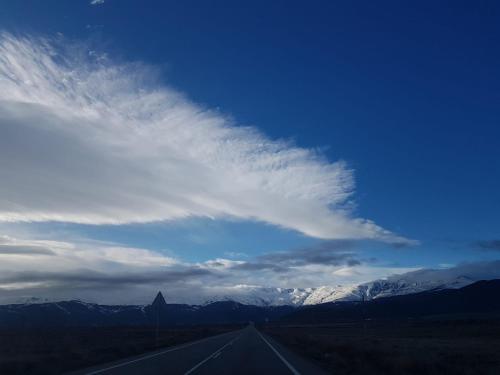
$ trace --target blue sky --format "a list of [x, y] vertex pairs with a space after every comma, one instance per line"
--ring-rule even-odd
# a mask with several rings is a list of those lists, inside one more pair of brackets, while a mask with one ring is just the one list
[[[208, 109], [228, 119], [230, 126], [251, 126], [272, 142], [282, 140], [301, 150], [310, 150], [318, 159], [309, 168], [337, 165], [353, 179], [352, 186], [342, 185], [342, 194], [351, 190], [347, 220], [369, 219], [379, 227], [373, 230], [348, 222], [359, 235], [332, 234], [322, 226], [315, 226], [312, 206], [310, 219], [288, 223], [285, 213], [278, 218], [264, 210], [266, 203], [254, 210], [252, 198], [231, 190], [238, 207], [175, 218], [158, 213], [158, 220], [136, 223], [126, 218], [117, 225], [87, 219], [70, 219], [56, 210], [43, 219], [17, 212], [22, 219], [12, 219], [12, 208], [7, 209], [0, 227], [7, 236], [33, 240], [94, 241], [150, 250], [192, 263], [224, 258], [244, 261], [266, 253], [318, 246], [324, 241], [346, 238], [355, 241], [359, 258], [377, 258], [369, 267], [391, 272], [393, 268], [436, 267], [470, 261], [498, 259], [498, 250], [478, 250], [477, 241], [491, 241], [499, 238], [500, 178], [499, 126], [500, 48], [499, 6], [496, 2], [426, 1], [409, 5], [398, 1], [345, 3], [328, 1], [311, 3], [284, 1], [240, 3], [227, 1], [204, 2], [126, 1], [107, 0], [98, 5], [83, 1], [5, 2], [0, 13], [0, 26], [12, 37], [44, 38], [95, 54], [114, 66], [136, 62], [149, 72], [142, 85], [167, 88], [183, 95], [200, 111]], [[201, 179], [199, 187], [188, 185], [202, 196], [205, 188]], [[42, 207], [36, 202], [23, 208], [34, 212]], [[310, 177], [326, 184], [319, 173]], [[392, 240], [380, 231], [391, 231]], [[275, 189], [287, 188], [286, 180]], [[401, 246], [401, 240], [416, 240]], [[19, 203], [6, 196], [3, 201]], [[53, 183], [56, 190], [66, 188]], [[332, 212], [340, 209], [335, 202]], [[16, 92], [18, 102], [24, 99]]]

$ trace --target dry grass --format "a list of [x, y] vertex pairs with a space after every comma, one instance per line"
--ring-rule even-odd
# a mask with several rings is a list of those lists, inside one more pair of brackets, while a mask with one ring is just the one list
[[365, 325], [358, 323], [347, 323], [318, 327], [295, 326], [279, 327], [268, 327], [264, 330], [295, 351], [318, 362], [326, 369], [335, 374], [441, 374], [458, 374], [463, 375], [500, 374], [500, 321], [420, 321], [418, 322], [395, 322], [385, 323], [369, 322]]
[[230, 326], [204, 327], [169, 329], [161, 329], [157, 344], [155, 330], [149, 327], [78, 328], [73, 328], [54, 330], [20, 330], [0, 331], [0, 374], [31, 374], [35, 375], [50, 374], [56, 374], [118, 359], [138, 354], [161, 347], [176, 345], [237, 329]]

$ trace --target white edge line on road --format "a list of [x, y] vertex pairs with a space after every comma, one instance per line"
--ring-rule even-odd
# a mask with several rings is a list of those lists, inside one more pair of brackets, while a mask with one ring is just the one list
[[290, 370], [294, 375], [300, 375], [300, 373], [278, 352], [278, 350], [273, 347], [269, 341], [265, 339], [263, 335], [257, 330], [256, 330], [262, 339], [274, 352]]
[[235, 338], [230, 341], [210, 355], [186, 372], [185, 371], [184, 375], [188, 375], [195, 371], [195, 370], [201, 366], [210, 359], [218, 357], [223, 350], [225, 348], [230, 345], [235, 341], [242, 335], [240, 334]]
[[189, 343], [176, 347], [172, 348], [156, 353], [155, 353], [131, 360], [126, 362], [122, 362], [112, 366], [106, 368], [93, 371], [84, 374], [87, 375], [92, 375], [102, 373], [107, 371], [113, 369], [131, 364], [137, 362], [164, 354], [170, 352], [186, 348], [200, 343], [216, 337], [226, 335], [234, 332], [233, 330], [232, 332], [228, 332], [224, 334], [209, 337], [193, 342]]

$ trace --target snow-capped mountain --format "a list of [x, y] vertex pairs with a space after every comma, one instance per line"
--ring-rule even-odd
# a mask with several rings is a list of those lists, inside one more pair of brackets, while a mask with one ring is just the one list
[[238, 290], [231, 290], [231, 293], [220, 295], [213, 295], [202, 304], [207, 304], [219, 301], [232, 301], [247, 305], [264, 306], [297, 306], [310, 305], [338, 301], [350, 301], [359, 300], [362, 298], [357, 285], [353, 285], [343, 286], [340, 285], [336, 286], [323, 286], [316, 288], [278, 288], [251, 286], [240, 287]]
[[430, 290], [451, 289], [457, 289], [481, 280], [500, 278], [500, 271], [494, 274], [484, 274], [480, 268], [476, 269], [470, 266], [464, 267], [460, 266], [448, 269], [424, 269], [356, 285], [323, 286], [315, 288], [276, 288], [252, 286], [240, 286], [223, 295], [215, 295], [206, 300], [205, 304], [217, 301], [233, 301], [248, 305], [265, 306], [279, 306], [284, 305], [299, 306], [341, 301], [356, 301], [416, 293]]
[[416, 293], [430, 290], [453, 289], [457, 289], [469, 285], [478, 280], [463, 275], [448, 279], [436, 278], [438, 279], [423, 279], [414, 276], [420, 276], [417, 274], [410, 273], [400, 277], [391, 277], [387, 279], [378, 280], [360, 285], [356, 288], [355, 293], [358, 298], [367, 300], [398, 295], [402, 295]]
[[338, 301], [346, 301], [359, 300], [360, 298], [356, 291], [358, 286], [354, 285], [349, 285], [345, 286], [339, 285], [334, 287], [324, 286], [318, 288], [314, 288], [308, 297], [304, 301], [303, 305], [312, 305], [331, 302]]
[[219, 301], [232, 301], [247, 305], [264, 306], [276, 306], [289, 305], [294, 306], [311, 305], [339, 301], [352, 301], [369, 300], [384, 297], [399, 295], [416, 293], [429, 290], [446, 289], [456, 289], [470, 284], [477, 281], [464, 276], [459, 278], [451, 280], [439, 280], [419, 281], [403, 278], [393, 278], [377, 280], [367, 283], [356, 285], [323, 286], [316, 288], [281, 288], [259, 287], [255, 286], [242, 288], [229, 294], [212, 296], [202, 304], [204, 305]]
[[[427, 271], [417, 271], [402, 275], [396, 275], [385, 279], [381, 279], [366, 283], [355, 285], [322, 286], [315, 288], [279, 288], [241, 285], [229, 288], [225, 292], [206, 296], [191, 296], [188, 300], [171, 296], [167, 297], [167, 303], [185, 303], [189, 305], [198, 305], [205, 306], [215, 302], [232, 301], [245, 305], [249, 305], [265, 307], [270, 306], [302, 306], [333, 302], [370, 300], [385, 297], [423, 292], [428, 290], [457, 289], [468, 285], [481, 279], [463, 275], [459, 275], [445, 278], [441, 277], [433, 277]], [[40, 304], [49, 302], [49, 300], [30, 298], [17, 303]]]
[[202, 304], [204, 305], [220, 301], [232, 301], [247, 305], [262, 306], [282, 306], [287, 305], [296, 306], [300, 306], [304, 304], [305, 299], [307, 299], [313, 290], [312, 288], [282, 288], [264, 287], [244, 285], [239, 285], [230, 289], [224, 294], [219, 294], [211, 296]]
[[360, 298], [355, 291], [358, 286], [352, 285], [344, 286], [339, 285], [335, 286], [324, 286], [316, 288], [280, 288], [249, 286], [240, 286], [232, 289], [230, 293], [223, 295], [215, 295], [204, 303], [211, 303], [217, 301], [233, 301], [247, 305], [264, 306], [281, 306], [285, 305], [296, 306], [309, 305], [330, 302], [337, 300], [357, 300]]

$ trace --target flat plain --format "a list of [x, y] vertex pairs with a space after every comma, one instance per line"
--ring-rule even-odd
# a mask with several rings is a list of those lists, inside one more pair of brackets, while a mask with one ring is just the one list
[[224, 326], [165, 328], [159, 330], [158, 337], [154, 327], [107, 327], [91, 328], [27, 329], [5, 330], [0, 331], [0, 374], [4, 375], [13, 374], [22, 374], [39, 375], [58, 374], [147, 352], [155, 349], [177, 345], [228, 332], [240, 328], [240, 326], [228, 325]]
[[322, 326], [292, 325], [272, 326], [264, 327], [263, 331], [295, 352], [319, 363], [325, 370], [339, 375], [350, 374], [424, 374], [491, 375], [500, 374], [500, 319], [431, 319], [425, 320], [346, 322]]

